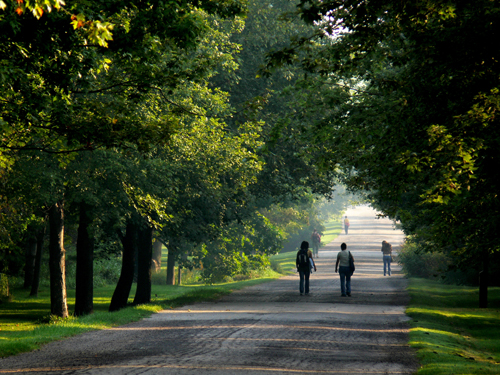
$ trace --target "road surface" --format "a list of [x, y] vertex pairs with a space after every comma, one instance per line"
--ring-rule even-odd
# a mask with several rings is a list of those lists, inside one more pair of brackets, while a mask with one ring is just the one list
[[[392, 222], [386, 219], [376, 219], [376, 212], [366, 205], [348, 210], [347, 214], [351, 223], [349, 235], [342, 234], [334, 241], [321, 249], [317, 260], [318, 272], [311, 275], [311, 295], [299, 296], [298, 275], [287, 276], [276, 281], [240, 290], [215, 302], [203, 303], [158, 313], [139, 322], [108, 330], [91, 332], [45, 346], [40, 350], [0, 360], [0, 373], [57, 374], [254, 374], [411, 374], [419, 367], [408, 345], [408, 317], [403, 313], [409, 300], [405, 290], [407, 283], [397, 265], [393, 264], [393, 275], [384, 277], [382, 267], [381, 243], [384, 239], [391, 243], [396, 251], [404, 235], [393, 227]], [[347, 244], [356, 261], [356, 270], [352, 279], [352, 297], [341, 297], [338, 275], [334, 273], [334, 263], [342, 241]]]

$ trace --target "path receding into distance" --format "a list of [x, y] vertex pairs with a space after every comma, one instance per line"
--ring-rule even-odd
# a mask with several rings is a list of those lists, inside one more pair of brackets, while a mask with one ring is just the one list
[[[215, 302], [197, 304], [161, 312], [139, 322], [112, 329], [87, 333], [65, 340], [46, 345], [41, 350], [0, 360], [0, 373], [57, 374], [219, 374], [411, 374], [419, 367], [408, 345], [408, 317], [403, 313], [409, 300], [405, 288], [407, 284], [397, 265], [393, 263], [393, 275], [384, 277], [380, 248], [383, 239], [393, 244], [393, 249], [397, 250], [404, 237], [401, 231], [395, 230], [390, 219], [376, 219], [376, 212], [365, 205], [346, 211], [351, 224], [348, 235], [342, 234], [334, 241], [320, 250], [317, 262], [318, 272], [311, 275], [311, 296], [299, 296], [298, 274], [284, 277], [278, 280], [237, 291]], [[346, 242], [356, 261], [356, 270], [352, 279], [352, 297], [341, 297], [338, 276], [334, 271], [336, 256], [342, 242]]]

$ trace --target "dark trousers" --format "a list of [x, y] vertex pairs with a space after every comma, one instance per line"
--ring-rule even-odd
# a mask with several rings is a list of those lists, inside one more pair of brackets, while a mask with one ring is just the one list
[[350, 267], [346, 266], [340, 266], [339, 269], [339, 273], [341, 284], [341, 294], [344, 295], [350, 295], [351, 293], [351, 275]]
[[305, 293], [309, 293], [309, 284], [310, 272], [309, 270], [305, 271], [299, 270], [300, 282], [299, 287], [300, 293], [304, 293], [304, 284], [305, 286]]

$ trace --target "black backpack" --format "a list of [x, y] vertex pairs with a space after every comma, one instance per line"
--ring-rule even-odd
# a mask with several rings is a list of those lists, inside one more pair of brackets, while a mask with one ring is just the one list
[[298, 254], [298, 263], [299, 267], [304, 267], [309, 265], [308, 255], [307, 254], [307, 250], [301, 249]]

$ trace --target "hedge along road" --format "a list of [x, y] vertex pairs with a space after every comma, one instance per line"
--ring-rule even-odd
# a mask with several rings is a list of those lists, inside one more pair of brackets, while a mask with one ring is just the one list
[[[408, 345], [408, 317], [403, 313], [409, 300], [405, 290], [407, 283], [397, 266], [393, 264], [393, 276], [384, 277], [380, 242], [385, 239], [397, 249], [404, 237], [400, 231], [394, 230], [391, 220], [376, 218], [376, 212], [365, 205], [346, 211], [351, 223], [349, 235], [342, 234], [334, 241], [320, 250], [317, 262], [318, 272], [311, 275], [311, 295], [299, 296], [298, 275], [287, 276], [275, 281], [240, 290], [215, 302], [203, 303], [158, 313], [139, 322], [108, 330], [90, 332], [65, 340], [48, 344], [38, 351], [0, 360], [0, 373], [65, 374], [411, 374], [419, 367]], [[338, 276], [334, 271], [336, 256], [342, 242], [346, 242], [356, 261], [356, 269], [352, 281], [352, 297], [341, 297]]]

